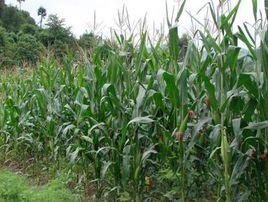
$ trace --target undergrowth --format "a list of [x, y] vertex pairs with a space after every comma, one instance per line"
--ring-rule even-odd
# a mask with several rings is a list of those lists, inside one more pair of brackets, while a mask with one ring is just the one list
[[70, 190], [67, 189], [65, 185], [64, 180], [60, 179], [56, 179], [51, 181], [43, 186], [35, 186], [30, 184], [25, 176], [22, 176], [6, 170], [0, 170], [0, 201], [18, 202], [22, 201], [33, 202], [38, 202], [42, 201], [46, 202], [66, 202], [79, 201], [77, 196], [72, 194]]

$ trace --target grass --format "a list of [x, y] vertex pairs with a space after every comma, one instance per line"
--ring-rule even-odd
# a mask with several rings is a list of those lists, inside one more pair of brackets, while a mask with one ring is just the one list
[[54, 180], [43, 186], [30, 186], [29, 183], [25, 177], [21, 176], [9, 171], [5, 170], [0, 170], [0, 201], [12, 201], [16, 202], [23, 201], [35, 202], [40, 201], [54, 202], [76, 201], [76, 197], [66, 188], [62, 180]]

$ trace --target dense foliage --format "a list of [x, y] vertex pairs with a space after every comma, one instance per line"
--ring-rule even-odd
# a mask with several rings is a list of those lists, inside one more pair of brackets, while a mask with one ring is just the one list
[[[96, 44], [90, 54], [83, 54], [79, 63], [72, 54], [65, 56], [61, 64], [49, 57], [31, 72], [20, 70], [17, 75], [8, 77], [2, 76], [0, 84], [0, 134], [1, 150], [5, 159], [12, 158], [25, 162], [30, 158], [33, 165], [42, 164], [57, 171], [63, 169], [76, 179], [76, 184], [86, 191], [91, 189], [95, 197], [101, 200], [140, 201], [148, 200], [159, 201], [170, 200], [193, 201], [197, 199], [201, 201], [267, 201], [268, 195], [268, 73], [268, 42], [267, 19], [255, 19], [259, 27], [254, 38], [248, 30], [247, 24], [238, 28], [238, 32], [233, 33], [233, 25], [241, 1], [229, 12], [216, 12], [212, 4], [208, 4], [217, 33], [213, 35], [206, 29], [196, 31], [196, 36], [201, 37], [197, 45], [194, 38], [188, 42], [184, 59], [180, 62], [179, 55], [182, 50], [179, 46], [178, 28], [169, 22], [168, 49], [164, 46], [163, 38], [153, 44], [146, 32], [141, 34], [138, 46], [131, 37], [127, 38], [115, 33], [117, 41], [108, 41]], [[253, 1], [253, 14], [257, 16], [257, 1]], [[17, 38], [8, 35], [4, 41]], [[80, 38], [91, 38], [90, 34]], [[246, 48], [241, 49], [241, 42]], [[225, 7], [221, 3], [218, 8]], [[178, 14], [178, 20], [182, 10]]]
[[[69, 50], [67, 49], [72, 49], [75, 45], [75, 39], [70, 31], [70, 28], [65, 26], [64, 21], [56, 15], [49, 15], [45, 29], [37, 26], [33, 18], [32, 19], [27, 11], [19, 10], [15, 7], [11, 6], [4, 6], [0, 12], [0, 69], [4, 67], [9, 68], [19, 65], [25, 64], [27, 65], [34, 64], [39, 61], [42, 55], [46, 54], [46, 49], [50, 49], [56, 52], [59, 59]], [[41, 21], [45, 18], [46, 14], [44, 8], [40, 8], [37, 13], [41, 15]]]
[[[93, 50], [99, 43], [106, 44], [106, 40], [101, 37], [96, 35], [91, 32], [89, 33], [85, 33], [77, 39], [74, 36], [71, 31], [71, 28], [66, 26], [64, 20], [55, 15], [49, 15], [44, 26], [43, 27], [43, 22], [47, 14], [45, 8], [41, 7], [37, 10], [37, 13], [40, 17], [40, 26], [38, 26], [28, 12], [18, 9], [17, 7], [2, 5], [0, 9], [0, 69], [7, 68], [9, 69], [18, 65], [22, 67], [36, 64], [42, 57], [48, 54], [56, 55], [55, 56], [60, 63], [64, 57], [71, 52], [71, 54], [75, 55], [79, 54], [80, 48], [84, 49], [86, 53], [90, 55]], [[184, 37], [179, 46], [184, 47], [188, 39]], [[180, 58], [184, 56], [185, 52], [182, 51]]]

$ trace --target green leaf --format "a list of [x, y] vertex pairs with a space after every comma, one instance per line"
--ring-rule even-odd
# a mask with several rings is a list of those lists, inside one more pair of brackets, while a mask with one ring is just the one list
[[145, 97], [146, 92], [146, 88], [145, 90], [144, 86], [140, 85], [139, 88], [138, 97], [137, 95], [136, 102], [136, 107], [138, 111], [142, 105], [143, 102]]
[[238, 26], [239, 31], [238, 36], [241, 40], [241, 41], [245, 43], [245, 44], [249, 50], [251, 54], [255, 61], [257, 58], [256, 53], [253, 47], [253, 46], [249, 41], [245, 34], [240, 26]]
[[215, 94], [215, 86], [212, 84], [207, 76], [203, 75], [202, 77], [205, 84], [205, 88], [207, 91], [208, 95], [211, 105], [212, 109], [217, 110], [218, 104]]
[[173, 27], [169, 29], [169, 50], [171, 58], [174, 62], [177, 62], [179, 57], [179, 42], [178, 31], [178, 27]]
[[215, 10], [212, 5], [210, 1], [208, 4], [209, 4], [209, 7], [212, 18], [215, 26], [218, 27], [219, 27], [218, 24], [217, 17], [216, 19], [216, 14]]
[[240, 177], [244, 174], [245, 170], [247, 167], [249, 163], [249, 158], [248, 158], [245, 156], [241, 155], [237, 161], [236, 162], [234, 166], [230, 180], [231, 185], [238, 185], [236, 184], [240, 183]]
[[268, 128], [268, 120], [265, 121], [256, 123], [249, 123], [249, 125], [248, 126], [243, 128], [243, 129], [256, 130], [260, 130], [266, 128]]
[[239, 53], [241, 49], [240, 47], [233, 46], [229, 46], [227, 50], [227, 62], [229, 66], [232, 70], [232, 71], [236, 71], [235, 70], [237, 66], [237, 64]]
[[176, 17], [175, 21], [178, 22], [181, 15], [183, 11], [185, 6], [186, 0], [184, 0], [181, 6], [180, 7]]
[[255, 21], [257, 21], [257, 0], [252, 0], [253, 13]]
[[161, 69], [158, 72], [158, 76], [162, 76], [166, 84], [166, 90], [169, 98], [174, 107], [177, 107], [177, 109], [180, 105], [179, 93], [178, 89], [176, 85], [175, 78], [175, 76]]
[[150, 118], [149, 117], [149, 116], [145, 117], [137, 117], [131, 120], [127, 125], [128, 126], [135, 123], [138, 124], [146, 124], [154, 122], [154, 120]]
[[219, 144], [220, 140], [220, 126], [219, 124], [215, 126], [214, 127], [209, 136], [209, 138], [212, 144], [210, 145], [215, 146], [217, 146]]
[[101, 169], [101, 178], [104, 178], [107, 172], [109, 167], [110, 167], [111, 164], [112, 166], [112, 162], [105, 162], [107, 161], [103, 162], [103, 165]]
[[168, 26], [169, 27], [171, 27], [171, 23], [169, 19], [168, 9], [167, 0], [165, 4], [166, 8], [166, 18]]
[[158, 152], [154, 151], [156, 150], [150, 149], [146, 151], [145, 151], [142, 156], [141, 160], [142, 164], [146, 164], [145, 163], [150, 156], [151, 154], [155, 154]]
[[92, 144], [93, 142], [92, 138], [91, 138], [87, 136], [81, 136], [81, 140], [82, 139]]
[[257, 100], [259, 97], [259, 92], [257, 83], [252, 79], [252, 74], [245, 73], [241, 73], [239, 76], [238, 81], [237, 87], [238, 85], [238, 87], [243, 86], [248, 90], [251, 95], [252, 96], [256, 98]]
[[73, 163], [74, 163], [77, 158], [80, 151], [84, 149], [81, 149], [83, 148], [77, 147], [75, 151], [70, 154], [70, 162]]
[[159, 108], [164, 109], [163, 97], [161, 93], [157, 92], [156, 91], [153, 95], [154, 100], [156, 104]]
[[230, 27], [229, 25], [230, 29], [233, 24], [237, 14], [241, 1], [242, 0], [239, 0], [235, 7], [231, 10], [226, 18], [227, 18], [227, 22], [228, 21], [232, 18], [231, 22], [230, 23]]
[[75, 125], [71, 124], [70, 124], [66, 126], [62, 132], [65, 136], [69, 131], [70, 131], [76, 127]]
[[266, 16], [267, 22], [268, 20], [268, 0], [264, 0], [265, 10]]
[[109, 93], [116, 97], [116, 92], [115, 88], [113, 84], [111, 84], [107, 83], [103, 85], [102, 90], [103, 94], [105, 94]]

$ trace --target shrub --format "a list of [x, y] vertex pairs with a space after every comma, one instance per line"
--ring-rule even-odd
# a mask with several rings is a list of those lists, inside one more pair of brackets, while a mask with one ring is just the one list
[[21, 28], [21, 32], [27, 34], [29, 34], [35, 36], [38, 34], [38, 30], [39, 31], [37, 26], [36, 25], [28, 24], [23, 24]]
[[33, 36], [28, 34], [21, 34], [18, 39], [17, 47], [16, 52], [16, 61], [17, 59], [20, 63], [26, 61], [28, 62], [35, 63], [37, 62], [41, 54], [42, 48], [43, 48], [41, 43]]
[[15, 42], [16, 36], [14, 33], [10, 33], [6, 32], [6, 30], [2, 27], [0, 27], [0, 59], [1, 57], [0, 64], [0, 69], [4, 66], [12, 66], [15, 64], [14, 57], [15, 47], [16, 49]]

